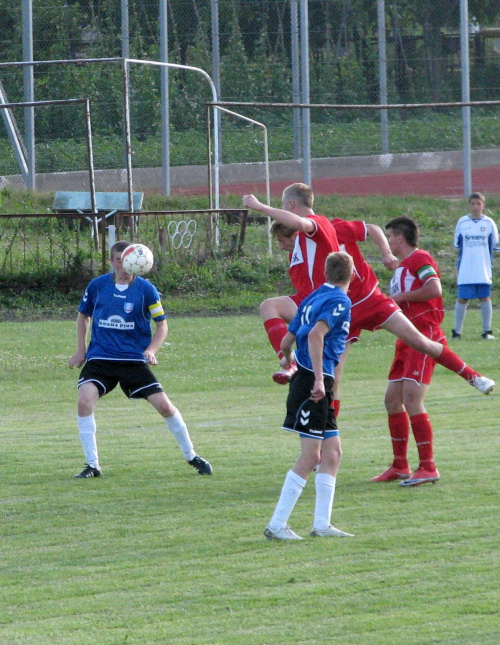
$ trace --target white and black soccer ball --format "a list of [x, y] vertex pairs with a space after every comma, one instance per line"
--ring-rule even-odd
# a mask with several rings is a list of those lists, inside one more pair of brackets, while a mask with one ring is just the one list
[[147, 275], [153, 267], [154, 259], [152, 251], [146, 246], [142, 244], [136, 243], [128, 246], [123, 252], [121, 257], [123, 269], [130, 275], [139, 276]]

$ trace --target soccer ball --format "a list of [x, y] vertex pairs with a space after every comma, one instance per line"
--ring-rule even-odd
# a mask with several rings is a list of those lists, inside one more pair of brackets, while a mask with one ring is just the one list
[[123, 269], [130, 275], [139, 276], [147, 275], [152, 268], [154, 261], [153, 253], [147, 246], [140, 244], [130, 244], [123, 252], [121, 257]]

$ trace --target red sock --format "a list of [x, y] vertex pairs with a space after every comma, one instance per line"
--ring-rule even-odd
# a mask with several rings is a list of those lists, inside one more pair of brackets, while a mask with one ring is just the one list
[[286, 333], [288, 329], [286, 323], [280, 318], [274, 318], [268, 320], [264, 322], [264, 326], [266, 330], [270, 342], [274, 350], [280, 355], [281, 353], [281, 342]]
[[450, 348], [445, 346], [440, 356], [434, 360], [446, 368], [456, 373], [463, 378], [470, 382], [474, 376], [481, 376], [478, 372], [474, 370], [470, 367], [454, 352]]
[[336, 399], [334, 399], [331, 404], [331, 408], [332, 407], [334, 411], [334, 415], [337, 420], [340, 411], [340, 407], [341, 403], [340, 400]]
[[413, 433], [417, 446], [420, 464], [419, 465], [427, 470], [434, 470], [435, 466], [433, 458], [433, 435], [432, 428], [429, 417], [427, 413], [410, 416], [410, 421]]
[[406, 412], [391, 414], [388, 415], [388, 421], [394, 456], [393, 467], [397, 469], [404, 469], [408, 468], [407, 454], [407, 450], [409, 435], [409, 431], [410, 425], [409, 418]]

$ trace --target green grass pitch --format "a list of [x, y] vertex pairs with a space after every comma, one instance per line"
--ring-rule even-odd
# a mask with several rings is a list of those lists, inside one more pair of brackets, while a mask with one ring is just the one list
[[[109, 395], [97, 406], [98, 438], [104, 477], [90, 481], [71, 480], [84, 464], [76, 427], [76, 373], [65, 366], [76, 342], [74, 321], [0, 323], [0, 644], [5, 645], [158, 644], [261, 645], [326, 643], [344, 645], [456, 645], [498, 644], [498, 393], [487, 398], [438, 365], [426, 402], [435, 432], [435, 456], [442, 478], [439, 483], [406, 490], [392, 484], [371, 484], [369, 479], [383, 470], [391, 459], [383, 398], [394, 338], [386, 332], [366, 333], [350, 355], [342, 386], [342, 409], [339, 421], [344, 451], [332, 520], [341, 528], [357, 535], [352, 539], [310, 539], [290, 544], [265, 541], [263, 535], [285, 475], [298, 454], [298, 438], [281, 430], [286, 390], [269, 379], [276, 364], [257, 316], [217, 318], [171, 318], [168, 342], [159, 353], [158, 376], [188, 424], [196, 449], [214, 465], [213, 477], [201, 477], [184, 462], [177, 445], [154, 410], [144, 402], [128, 402], [119, 390]], [[481, 341], [478, 311], [468, 313], [463, 341], [452, 344], [468, 362], [499, 382], [498, 341]], [[312, 521], [314, 486], [312, 477], [290, 520], [295, 531], [307, 537]], [[416, 467], [416, 447], [410, 440], [411, 464]], [[453, 326], [448, 313], [445, 330]]]

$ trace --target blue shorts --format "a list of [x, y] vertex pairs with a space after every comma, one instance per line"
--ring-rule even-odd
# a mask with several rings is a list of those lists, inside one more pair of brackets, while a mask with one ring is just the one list
[[[340, 432], [337, 428], [337, 430], [333, 430], [325, 431], [322, 440], [325, 440], [333, 437], [337, 437], [340, 436]], [[309, 437], [312, 436], [304, 433], [300, 433], [298, 434], [302, 437]]]
[[491, 284], [463, 284], [457, 286], [457, 296], [458, 298], [470, 300], [471, 299], [478, 299], [489, 298], [491, 294]]

